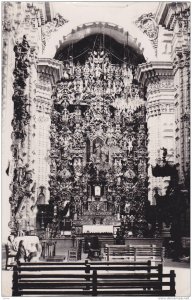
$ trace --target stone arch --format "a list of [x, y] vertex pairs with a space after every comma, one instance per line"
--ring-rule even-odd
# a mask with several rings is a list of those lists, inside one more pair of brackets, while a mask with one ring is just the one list
[[151, 60], [155, 59], [155, 51], [150, 42], [147, 38], [135, 25], [131, 24], [129, 31], [122, 27], [118, 25], [112, 23], [106, 22], [89, 22], [84, 24], [73, 27], [69, 23], [61, 27], [57, 32], [53, 32], [50, 39], [45, 48], [44, 52], [42, 56], [48, 58], [48, 57], [53, 58], [57, 52], [61, 50], [70, 44], [75, 43], [82, 39], [94, 34], [101, 33], [110, 36], [114, 39], [121, 44], [127, 45], [133, 49], [137, 54], [143, 54], [146, 60], [150, 59]]

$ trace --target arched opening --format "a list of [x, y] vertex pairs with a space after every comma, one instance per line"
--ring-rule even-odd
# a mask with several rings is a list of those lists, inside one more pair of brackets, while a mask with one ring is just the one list
[[81, 39], [76, 41], [72, 41], [65, 46], [63, 45], [57, 50], [54, 58], [65, 62], [72, 57], [74, 62], [85, 63], [86, 54], [91, 51], [98, 50], [98, 48], [105, 50], [109, 54], [111, 63], [116, 64], [126, 62], [136, 65], [144, 62], [145, 60], [143, 54], [137, 49], [136, 51], [133, 47], [129, 46], [129, 39], [128, 32], [125, 37], [121, 42], [117, 40], [112, 36], [100, 33], [95, 34], [91, 34]]
[[[110, 39], [110, 43], [112, 43], [112, 40], [121, 45], [127, 46], [131, 49], [138, 55], [142, 57], [144, 49], [141, 45], [141, 37], [137, 37], [137, 27], [134, 28], [134, 36], [129, 33], [131, 32], [126, 31], [121, 27], [116, 24], [105, 22], [92, 22], [90, 23], [85, 23], [70, 31], [70, 27], [67, 29], [60, 30], [59, 34], [61, 37], [63, 33], [63, 40], [58, 40], [58, 34], [56, 40], [56, 34], [53, 38], [53, 44], [56, 45], [56, 53], [53, 54], [56, 59], [61, 59], [57, 56], [63, 52], [63, 50], [82, 41], [86, 42], [88, 37], [89, 40], [91, 35], [92, 37], [101, 35], [104, 40], [106, 36], [106, 42], [108, 37]], [[152, 56], [153, 49], [154, 48], [150, 49]], [[47, 52], [45, 48], [45, 55]], [[49, 49], [50, 47], [52, 45], [49, 45]], [[145, 46], [146, 49], [146, 43]]]

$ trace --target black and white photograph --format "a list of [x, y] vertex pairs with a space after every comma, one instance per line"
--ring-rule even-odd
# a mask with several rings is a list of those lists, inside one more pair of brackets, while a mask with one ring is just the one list
[[1, 1], [1, 61], [2, 65], [1, 80], [1, 237], [1, 297], [92, 297], [151, 297], [161, 299], [171, 297], [184, 297], [188, 299], [191, 295], [190, 246], [190, 61], [191, 41], [190, 2], [104, 1]]

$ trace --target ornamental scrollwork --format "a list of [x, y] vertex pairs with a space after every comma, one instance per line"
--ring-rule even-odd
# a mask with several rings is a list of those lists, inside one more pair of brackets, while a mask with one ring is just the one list
[[135, 22], [136, 26], [145, 34], [146, 34], [149, 39], [152, 43], [154, 48], [157, 49], [158, 31], [158, 26], [156, 22], [153, 14], [151, 13], [147, 14], [144, 14], [138, 18]]
[[148, 94], [152, 94], [161, 91], [159, 90], [167, 89], [165, 90], [173, 89], [174, 87], [174, 83], [173, 78], [169, 77], [160, 76], [162, 77], [160, 78], [153, 78], [149, 83], [147, 87], [147, 92]]
[[184, 33], [189, 33], [190, 29], [190, 8], [188, 8], [183, 10], [181, 9], [178, 13], [177, 11], [174, 16], [176, 23], [177, 21], [178, 27], [178, 31]]
[[[120, 66], [112, 64], [107, 53], [102, 48], [89, 53], [84, 63], [67, 63], [64, 67], [64, 78], [57, 83], [52, 95], [53, 103], [51, 113], [50, 139], [51, 143], [50, 158], [51, 163], [50, 186], [50, 203], [57, 207], [60, 215], [68, 215], [73, 224], [100, 224], [107, 224], [120, 223], [121, 218], [130, 214], [134, 216], [135, 223], [137, 223], [137, 214], [144, 216], [145, 204], [147, 197], [147, 166], [146, 111], [142, 88], [134, 78], [133, 73], [133, 66], [124, 63]], [[130, 207], [129, 212], [125, 207], [127, 202]]]
[[23, 206], [23, 201], [28, 199], [32, 197], [35, 192], [35, 184], [32, 177], [33, 177], [34, 170], [30, 168], [29, 164], [27, 163], [25, 149], [26, 145], [25, 145], [28, 132], [27, 130], [30, 119], [29, 106], [30, 105], [27, 93], [27, 80], [30, 75], [30, 60], [31, 50], [28, 42], [25, 35], [21, 43], [17, 42], [14, 47], [15, 57], [15, 67], [13, 72], [14, 78], [13, 86], [14, 92], [12, 98], [14, 105], [14, 113], [12, 123], [13, 131], [11, 136], [12, 138], [12, 144], [11, 148], [14, 162], [13, 179], [10, 188], [12, 192], [12, 196], [10, 199], [12, 214], [12, 219], [17, 218], [18, 221], [21, 216], [21, 211], [25, 208], [27, 214], [29, 214], [27, 207]]
[[2, 20], [2, 27], [4, 32], [12, 32], [10, 31], [15, 30], [14, 21], [14, 8], [12, 3], [10, 2], [6, 2], [2, 4], [4, 5], [3, 6], [4, 14]]
[[26, 134], [25, 126], [28, 124], [30, 117], [28, 110], [29, 106], [29, 103], [25, 89], [27, 84], [27, 78], [29, 77], [29, 73], [30, 61], [29, 59], [30, 47], [26, 38], [26, 36], [23, 36], [23, 41], [20, 43], [16, 42], [16, 45], [14, 46], [15, 58], [15, 68], [13, 72], [14, 78], [13, 86], [14, 88], [14, 93], [12, 98], [14, 103], [14, 118], [12, 124], [14, 131], [15, 136], [19, 136], [21, 137], [21, 141], [23, 141], [26, 135]]
[[43, 50], [45, 49], [47, 42], [49, 39], [52, 33], [57, 31], [59, 28], [60, 27], [69, 22], [68, 21], [67, 19], [66, 19], [58, 13], [53, 19], [52, 21], [48, 22], [44, 25], [42, 27], [42, 44]]

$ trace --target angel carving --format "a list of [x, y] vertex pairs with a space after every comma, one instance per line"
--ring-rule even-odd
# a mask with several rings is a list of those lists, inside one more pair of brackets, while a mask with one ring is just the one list
[[131, 139], [129, 139], [128, 142], [128, 152], [131, 153], [133, 149], [133, 143], [132, 145], [133, 140]]

